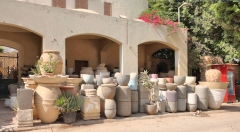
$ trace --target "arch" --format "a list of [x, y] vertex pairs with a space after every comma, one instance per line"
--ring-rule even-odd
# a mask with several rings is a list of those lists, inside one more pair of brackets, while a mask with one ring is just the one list
[[77, 34], [65, 37], [67, 38], [65, 39], [73, 38], [71, 37], [84, 36], [82, 37], [87, 36], [93, 36], [102, 37], [110, 40], [120, 45], [123, 44], [118, 40], [116, 39], [102, 34], [92, 33], [85, 33], [83, 34]]
[[44, 36], [38, 32], [33, 30], [33, 29], [28, 28], [15, 24], [8, 23], [4, 23], [0, 22], [0, 25], [5, 25], [12, 26], [18, 28], [23, 29], [38, 35], [42, 37]]
[[146, 41], [138, 44], [138, 45], [145, 44], [151, 44], [156, 43], [165, 45], [173, 49], [174, 50], [179, 50], [179, 48], [172, 44], [167, 42], [157, 40], [153, 40], [151, 41]]
[[[19, 59], [18, 63], [19, 67], [17, 68], [23, 67], [24, 63], [24, 47], [20, 44], [9, 40], [3, 39], [0, 38], [0, 44], [1, 46], [5, 46], [13, 48], [17, 50], [18, 50]], [[22, 79], [21, 78], [21, 72], [22, 71], [18, 70], [18, 80]]]

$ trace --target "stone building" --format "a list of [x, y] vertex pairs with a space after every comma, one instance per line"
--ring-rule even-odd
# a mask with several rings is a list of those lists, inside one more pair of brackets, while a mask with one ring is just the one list
[[187, 75], [187, 32], [181, 29], [176, 33], [171, 35], [167, 35], [167, 27], [163, 25], [155, 26], [151, 24], [143, 22], [137, 19], [141, 12], [148, 8], [147, 0], [0, 0], [0, 45], [11, 47], [19, 51], [19, 67], [26, 65], [34, 65], [43, 50], [58, 50], [64, 62], [64, 68], [62, 72], [65, 75], [65, 67], [73, 67], [78, 72], [82, 66], [89, 66], [95, 69], [99, 63], [106, 63], [108, 70], [112, 70], [114, 67], [118, 67], [123, 74], [128, 74], [131, 72], [137, 72], [139, 67], [151, 70], [152, 64], [152, 54], [161, 49], [168, 48], [174, 50], [174, 67], [176, 75]]

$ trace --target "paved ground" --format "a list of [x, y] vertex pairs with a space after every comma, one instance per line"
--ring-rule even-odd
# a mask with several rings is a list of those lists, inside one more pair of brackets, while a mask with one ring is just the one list
[[70, 125], [64, 124], [62, 120], [58, 120], [54, 123], [50, 124], [45, 124], [40, 122], [40, 120], [34, 120], [34, 126], [25, 128], [17, 128], [15, 115], [10, 109], [3, 106], [4, 101], [0, 100], [0, 131], [17, 131], [52, 132], [73, 132], [77, 131], [86, 132], [96, 131], [100, 132], [104, 131], [108, 132], [109, 131], [117, 132], [124, 131], [138, 132], [162, 131], [214, 131], [226, 132], [227, 131], [240, 131], [240, 103], [226, 104], [227, 103], [222, 104], [221, 110], [214, 110], [204, 111], [204, 113], [209, 114], [209, 117], [196, 117], [192, 116], [192, 112], [166, 113], [159, 113], [156, 115], [148, 115], [144, 113], [133, 114], [129, 117], [124, 118], [122, 117], [117, 117], [114, 119], [107, 119], [103, 117], [99, 120], [84, 121], [77, 116], [77, 122]]

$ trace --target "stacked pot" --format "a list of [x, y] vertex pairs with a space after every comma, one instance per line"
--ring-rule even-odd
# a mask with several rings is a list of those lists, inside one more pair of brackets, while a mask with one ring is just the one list
[[166, 84], [166, 79], [164, 78], [158, 78], [158, 82], [159, 96], [159, 101], [156, 102], [157, 104], [158, 111], [163, 113], [164, 112], [166, 111], [166, 89], [167, 91]]
[[178, 100], [177, 98], [177, 105], [178, 103], [177, 107], [178, 111], [186, 111], [186, 101], [187, 103], [186, 97], [187, 99], [186, 92], [186, 87], [183, 85], [185, 82], [186, 77], [184, 76], [174, 76], [174, 83], [177, 84], [177, 89], [176, 87], [177, 95]]
[[79, 93], [80, 87], [80, 83], [81, 83], [83, 79], [81, 78], [68, 78], [66, 81], [66, 86], [73, 86], [74, 87], [74, 91], [77, 93]]
[[114, 99], [113, 99], [115, 95], [116, 91], [116, 84], [113, 83], [113, 78], [111, 77], [107, 77], [109, 78], [102, 78], [103, 85], [102, 83], [97, 89], [97, 95], [100, 96], [100, 107], [101, 113], [103, 116], [104, 114], [106, 118], [111, 119], [115, 117], [116, 115], [116, 103]]
[[174, 90], [177, 88], [177, 84], [171, 83], [166, 83], [167, 90], [166, 93], [162, 92], [164, 96], [165, 96], [167, 101], [166, 104], [166, 111], [169, 112], [175, 113], [177, 110], [177, 92]]
[[131, 90], [129, 86], [128, 85], [130, 79], [130, 75], [123, 75], [119, 74], [115, 77], [117, 78], [117, 83], [119, 84], [116, 89], [116, 94], [115, 98], [117, 106], [117, 115], [120, 116], [124, 117], [126, 116], [130, 116], [131, 114]]
[[197, 85], [195, 88], [195, 92], [197, 95], [197, 109], [202, 110], [207, 110], [208, 108], [208, 98], [209, 88], [205, 85]]
[[138, 104], [138, 111], [141, 113], [145, 112], [145, 108], [144, 108], [146, 103], [149, 103], [149, 99], [150, 93], [144, 86], [139, 84], [138, 87], [138, 101], [139, 99]]
[[136, 73], [130, 73], [130, 80], [128, 84], [129, 88], [130, 86], [131, 92], [131, 108], [132, 114], [134, 114], [138, 112], [138, 90], [137, 92], [138, 88], [138, 74]]
[[196, 111], [197, 107], [197, 94], [195, 94], [195, 90], [196, 84], [195, 85], [196, 79], [196, 77], [192, 76], [186, 76], [185, 84], [184, 86], [186, 87], [187, 101], [187, 105], [186, 103], [187, 107], [187, 110], [191, 112], [192, 112]]
[[202, 85], [208, 86], [207, 87], [209, 88], [208, 101], [208, 107], [212, 109], [220, 109], [222, 103], [224, 99], [225, 93], [226, 95], [226, 90], [229, 84], [229, 82], [221, 82], [221, 77], [222, 75], [220, 71], [216, 69], [210, 69], [206, 71], [206, 78], [207, 82], [198, 82]]
[[[106, 66], [105, 68], [105, 63], [101, 63], [101, 65], [100, 63], [96, 69], [95, 74], [95, 76], [98, 75], [110, 75], [110, 72], [108, 72]], [[101, 74], [101, 73], [102, 73], [103, 74]]]

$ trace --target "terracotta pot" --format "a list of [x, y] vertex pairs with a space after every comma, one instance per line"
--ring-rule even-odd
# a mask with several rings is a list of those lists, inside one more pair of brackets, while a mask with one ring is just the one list
[[82, 74], [83, 81], [87, 84], [92, 84], [94, 80], [94, 76], [92, 75], [86, 74]]
[[174, 83], [178, 85], [183, 85], [185, 82], [186, 77], [184, 76], [174, 76]]
[[83, 79], [81, 78], [67, 78], [66, 83], [69, 84], [80, 84], [81, 83]]
[[220, 73], [222, 72], [216, 69], [210, 69], [208, 70], [207, 70], [205, 74], [206, 80], [208, 82], [220, 82], [221, 80], [221, 76], [222, 74]]
[[116, 92], [116, 86], [112, 84], [102, 84], [101, 87], [102, 94], [104, 99], [112, 99], [114, 96]]
[[35, 75], [33, 79], [36, 83], [42, 83], [46, 84], [44, 83], [49, 84], [56, 84], [64, 82], [67, 80], [68, 76], [57, 75], [53, 76], [44, 76], [46, 75], [38, 76], [40, 75]]
[[192, 76], [186, 76], [185, 84], [194, 85], [196, 81], [196, 77]]
[[61, 91], [62, 92], [69, 93], [75, 95], [77, 94], [74, 89], [74, 86], [59, 86], [59, 87]]
[[121, 86], [127, 86], [129, 82], [130, 78], [130, 75], [121, 75], [116, 77], [117, 79], [118, 84]]
[[169, 70], [168, 74], [167, 72], [167, 77], [173, 77], [175, 75], [175, 71], [173, 70]]
[[174, 83], [173, 78], [164, 78], [166, 79], [166, 83], [173, 83], [173, 81]]
[[92, 67], [82, 67], [82, 70], [80, 71], [80, 75], [83, 74], [95, 75], [94, 74], [94, 73], [92, 69]]
[[33, 119], [39, 119], [39, 117], [38, 113], [34, 104], [33, 104], [32, 108], [33, 106]]
[[113, 78], [109, 77], [110, 78], [102, 78], [103, 85], [104, 84], [113, 84]]
[[210, 89], [223, 89], [224, 90], [228, 88], [229, 82], [203, 82], [199, 81], [200, 86], [201, 85], [204, 85], [208, 87]]
[[152, 105], [148, 104], [145, 104], [145, 112], [150, 115], [155, 115], [157, 112], [157, 105], [156, 104]]
[[177, 88], [177, 84], [171, 83], [166, 83], [166, 85], [167, 89], [171, 91], [176, 89]]
[[59, 113], [59, 112], [53, 105], [58, 96], [62, 93], [61, 92], [59, 88], [58, 84], [38, 84], [38, 86], [35, 92], [34, 97], [34, 103], [36, 108], [39, 115], [40, 120], [44, 123], [51, 123], [56, 121], [58, 117]]
[[[50, 62], [50, 61], [54, 62], [58, 61], [57, 62], [55, 66], [54, 71], [53, 70], [54, 75], [61, 74], [63, 65], [63, 62], [61, 57], [59, 53], [61, 52], [57, 51], [51, 50], [46, 50], [44, 51], [43, 52], [43, 53], [40, 58], [41, 63], [40, 66], [41, 74], [43, 75], [45, 72], [43, 68], [41, 67], [45, 64]], [[49, 54], [53, 55], [52, 56], [52, 58], [50, 58]]]

